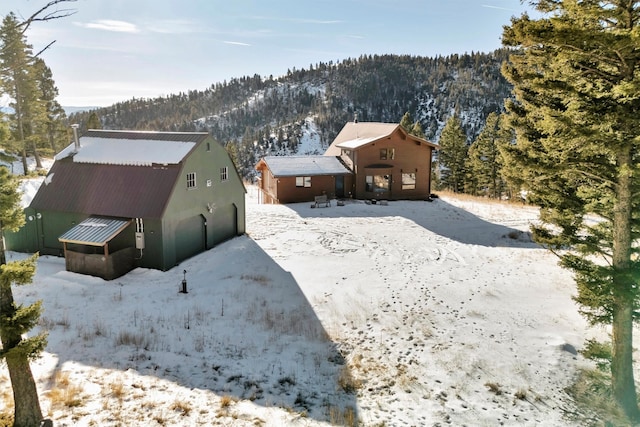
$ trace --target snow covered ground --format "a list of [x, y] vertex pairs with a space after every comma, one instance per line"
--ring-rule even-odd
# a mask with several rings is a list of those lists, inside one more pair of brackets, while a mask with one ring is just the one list
[[[43, 357], [31, 364], [39, 387], [43, 411], [58, 426], [256, 426], [315, 426], [352, 423], [357, 418], [364, 426], [501, 425], [534, 426], [571, 426], [562, 415], [572, 407], [564, 391], [577, 367], [587, 364], [577, 353], [586, 338], [605, 335], [605, 331], [589, 328], [570, 298], [575, 288], [569, 273], [557, 266], [555, 257], [531, 242], [526, 231], [538, 212], [531, 207], [445, 197], [433, 201], [393, 201], [386, 205], [350, 201], [343, 205], [312, 209], [309, 204], [257, 205], [257, 188], [248, 187], [247, 234], [220, 245], [165, 272], [137, 269], [113, 282], [66, 272], [63, 258], [40, 257], [35, 284], [13, 290], [18, 302], [44, 301], [41, 327], [49, 331], [49, 343]], [[11, 403], [7, 368], [0, 367], [0, 408]], [[186, 277], [188, 293], [179, 293]], [[26, 255], [11, 253], [13, 260]]]

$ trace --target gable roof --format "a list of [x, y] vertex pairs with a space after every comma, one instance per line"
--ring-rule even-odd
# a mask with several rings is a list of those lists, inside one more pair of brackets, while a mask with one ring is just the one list
[[176, 181], [180, 174], [181, 166], [176, 165], [145, 167], [126, 165], [116, 165], [75, 163], [69, 158], [55, 161], [46, 178], [31, 202], [30, 207], [40, 210], [131, 218], [161, 218]]
[[400, 132], [406, 138], [418, 142], [423, 143], [430, 147], [437, 148], [437, 145], [426, 140], [412, 135], [407, 132], [399, 124], [374, 122], [347, 122], [325, 153], [325, 155], [332, 156], [336, 156], [340, 155], [342, 149], [355, 150], [379, 140], [390, 137], [394, 132]]
[[297, 176], [341, 175], [349, 174], [353, 173], [336, 157], [330, 156], [316, 155], [318, 156], [267, 156], [260, 160], [256, 168], [259, 170], [265, 166], [269, 168], [274, 177]]
[[79, 140], [79, 147], [72, 143], [58, 154], [54, 159], [58, 160], [73, 155], [73, 162], [82, 163], [149, 166], [153, 164], [177, 164], [188, 155], [197, 144], [208, 137], [208, 133], [158, 132], [98, 130], [89, 130]]
[[197, 145], [209, 137], [207, 133], [115, 131], [90, 130], [79, 141], [79, 148], [74, 143], [58, 154], [48, 175], [31, 202], [30, 207], [41, 210], [130, 218], [161, 218], [180, 174], [182, 162]]

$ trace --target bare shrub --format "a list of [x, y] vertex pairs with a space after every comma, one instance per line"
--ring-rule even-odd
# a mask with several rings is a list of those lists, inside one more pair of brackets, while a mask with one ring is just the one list
[[397, 366], [396, 382], [398, 386], [406, 390], [409, 389], [417, 383], [418, 379], [417, 377], [409, 374], [410, 371], [406, 365], [401, 364]]
[[58, 372], [55, 377], [55, 384], [49, 393], [49, 397], [52, 407], [61, 407], [59, 406], [70, 408], [82, 406], [82, 388], [70, 381], [69, 374], [65, 372]]
[[152, 418], [153, 420], [161, 426], [165, 426], [167, 423], [167, 419], [162, 415], [164, 414], [155, 414]]
[[515, 399], [520, 400], [526, 400], [527, 398], [527, 390], [525, 389], [519, 389], [514, 395]]
[[265, 298], [258, 298], [251, 303], [247, 312], [247, 319], [252, 322], [261, 323], [265, 329], [275, 331], [276, 333], [300, 336], [313, 340], [324, 341], [328, 340], [328, 335], [318, 323], [312, 312], [306, 310], [300, 307], [287, 310], [271, 308]]
[[497, 395], [501, 395], [503, 392], [501, 389], [501, 388], [500, 384], [493, 382], [489, 382], [485, 383], [485, 385], [488, 389], [488, 390]]
[[127, 331], [120, 331], [117, 336], [115, 342], [116, 346], [123, 346], [123, 345], [136, 347], [136, 349], [141, 348], [148, 348], [150, 344], [150, 340], [146, 335], [139, 333], [134, 333]]
[[610, 375], [606, 374], [599, 369], [580, 369], [573, 384], [566, 388], [565, 390], [574, 400], [578, 410], [571, 414], [571, 418], [580, 425], [596, 425], [593, 420], [599, 420], [598, 425], [609, 425], [614, 426], [633, 425], [625, 416], [623, 411], [617, 404], [612, 395]]
[[175, 411], [180, 412], [182, 416], [188, 416], [190, 413], [192, 409], [191, 403], [175, 399], [170, 408]]
[[353, 377], [349, 368], [347, 365], [344, 365], [340, 371], [338, 378], [338, 385], [340, 389], [347, 393], [355, 393], [358, 389], [362, 387], [362, 383]]
[[[9, 388], [3, 390], [0, 394], [0, 400], [3, 404], [0, 410], [0, 427], [12, 427], [14, 423], [14, 416], [13, 412], [14, 404], [12, 395]], [[4, 384], [8, 384], [8, 380], [5, 376], [0, 377], [0, 382]]]
[[109, 388], [111, 396], [112, 396], [117, 399], [117, 400], [122, 401], [124, 397], [126, 391], [125, 390], [124, 384], [120, 379], [109, 384]]
[[270, 278], [264, 275], [245, 275], [243, 274], [240, 278], [243, 280], [254, 282], [264, 286], [265, 285], [266, 285], [270, 282]]
[[58, 326], [62, 326], [63, 330], [68, 330], [70, 326], [70, 322], [68, 314], [66, 309], [60, 318], [55, 320], [55, 324]]
[[[42, 316], [38, 321], [38, 326], [45, 330], [51, 330], [56, 326], [56, 322], [54, 320], [47, 317]], [[1, 423], [0, 426], [2, 425]]]
[[232, 397], [228, 395], [225, 395], [221, 397], [220, 402], [220, 407], [223, 408], [227, 408], [231, 406], [231, 404], [235, 402], [235, 399]]
[[356, 412], [353, 408], [349, 406], [344, 408], [329, 405], [327, 409], [329, 421], [331, 425], [339, 425], [351, 427], [357, 427], [360, 423], [357, 417]]
[[108, 329], [104, 321], [100, 320], [95, 320], [93, 326], [94, 326], [93, 331], [94, 335], [99, 337], [100, 336], [107, 336], [108, 334]]

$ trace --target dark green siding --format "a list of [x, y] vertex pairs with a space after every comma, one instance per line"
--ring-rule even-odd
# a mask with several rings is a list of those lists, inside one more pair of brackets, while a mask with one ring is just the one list
[[233, 205], [228, 205], [216, 210], [213, 215], [213, 220], [211, 225], [212, 229], [212, 236], [214, 245], [234, 237], [237, 233], [237, 208]]
[[[173, 259], [176, 264], [189, 257], [232, 237], [245, 233], [245, 188], [228, 155], [221, 145], [212, 140], [207, 151], [207, 144], [201, 144], [187, 160], [182, 168], [181, 175], [172, 194], [171, 200], [165, 212], [164, 235], [173, 243], [165, 242], [165, 256], [168, 262]], [[186, 182], [187, 173], [196, 173], [196, 187], [187, 189]], [[227, 180], [222, 181], [220, 169], [227, 167]]]
[[[245, 188], [229, 156], [221, 145], [209, 138], [195, 148], [182, 165], [180, 176], [175, 184], [162, 218], [143, 218], [144, 228], [144, 249], [135, 248], [134, 266], [157, 269], [165, 271], [172, 268], [180, 262], [225, 240], [245, 233]], [[41, 254], [63, 256], [63, 245], [58, 241], [59, 237], [81, 221], [96, 213], [80, 213], [36, 211], [28, 207], [24, 214], [34, 217], [17, 233], [6, 233], [7, 249], [22, 252], [40, 252]], [[135, 218], [125, 218], [134, 220], [132, 225], [121, 235], [114, 239], [114, 250], [135, 246]], [[196, 172], [196, 187], [187, 189], [186, 174]], [[227, 167], [227, 180], [222, 181], [220, 169]]]
[[190, 217], [182, 220], [176, 228], [175, 239], [175, 247], [176, 261], [177, 263], [201, 252], [205, 250], [205, 242], [204, 235], [205, 229], [203, 217]]

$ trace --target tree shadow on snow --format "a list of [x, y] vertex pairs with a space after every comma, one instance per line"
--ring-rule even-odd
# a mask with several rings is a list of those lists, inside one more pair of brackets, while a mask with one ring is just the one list
[[[64, 271], [64, 264], [44, 256], [40, 261], [35, 282], [47, 280], [33, 297], [44, 301], [43, 325], [49, 330], [49, 343], [45, 351], [58, 357], [56, 370], [77, 369], [78, 365], [116, 371], [104, 375], [125, 377], [124, 387], [134, 387], [140, 376], [152, 377], [160, 390], [164, 381], [187, 388], [175, 391], [176, 398], [190, 402], [189, 389], [209, 390], [219, 397], [227, 396], [235, 400], [249, 401], [258, 406], [287, 408], [290, 417], [296, 414], [321, 421], [341, 423], [340, 417], [358, 417], [352, 378], [340, 348], [331, 339], [293, 276], [284, 270], [249, 237], [240, 236], [186, 261], [168, 272], [137, 269], [118, 279], [109, 281]], [[211, 411], [211, 416], [226, 409], [213, 397], [213, 407], [193, 409]], [[154, 391], [147, 383], [145, 394], [153, 397]], [[180, 292], [185, 278], [187, 293]], [[118, 380], [104, 378], [104, 383]]]
[[[539, 248], [540, 246], [531, 240], [530, 234], [527, 230], [528, 226], [523, 230], [489, 222], [459, 207], [453, 205], [440, 198], [432, 201], [390, 201], [385, 204], [373, 204], [360, 200], [346, 200], [342, 206], [337, 206], [335, 199], [329, 207], [312, 208], [310, 203], [298, 203], [286, 205], [303, 218], [340, 218], [351, 217], [355, 219], [400, 217], [410, 221], [427, 230], [443, 237], [465, 244], [493, 247]], [[516, 222], [523, 223], [524, 219], [510, 219]]]

